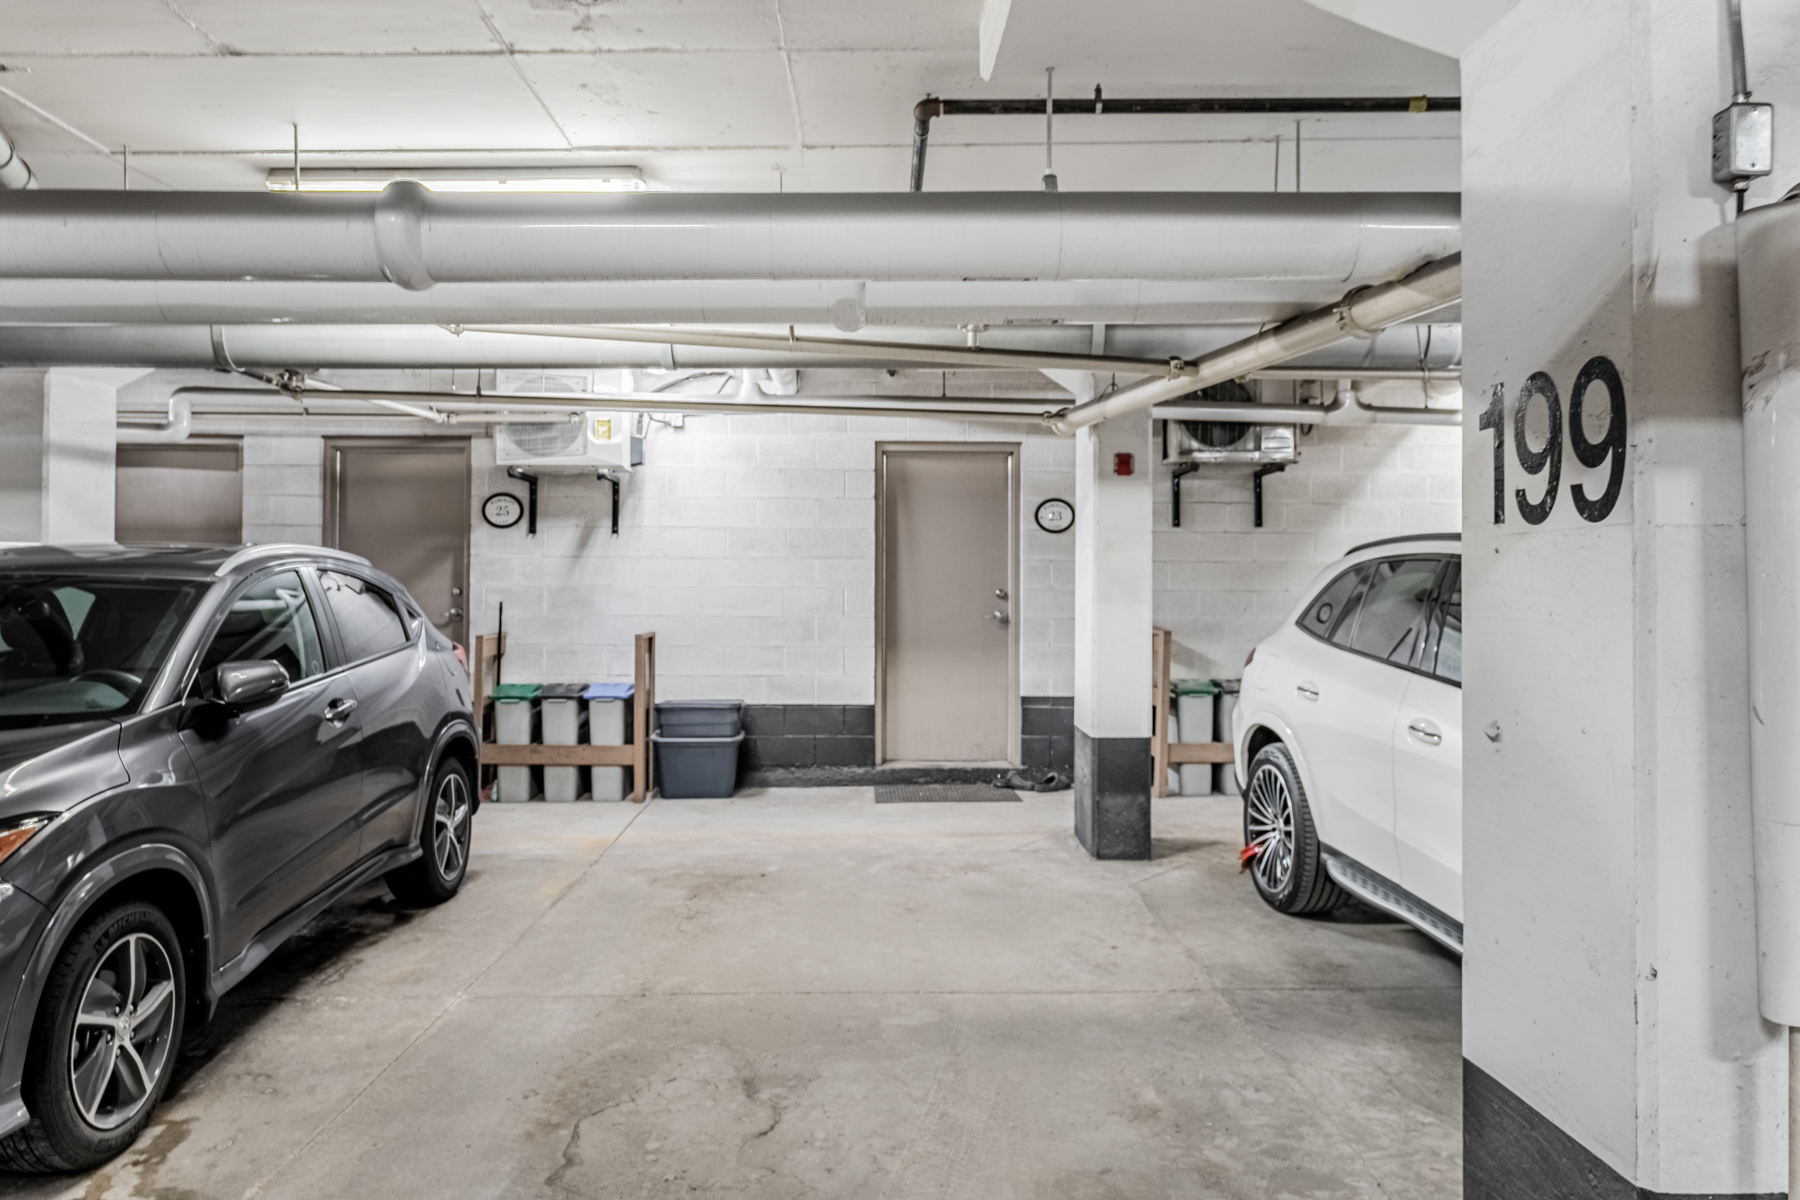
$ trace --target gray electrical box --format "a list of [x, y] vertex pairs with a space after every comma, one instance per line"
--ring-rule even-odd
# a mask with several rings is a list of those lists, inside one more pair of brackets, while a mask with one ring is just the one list
[[1713, 115], [1712, 176], [1714, 182], [1729, 185], [1771, 173], [1773, 154], [1773, 105], [1739, 101]]

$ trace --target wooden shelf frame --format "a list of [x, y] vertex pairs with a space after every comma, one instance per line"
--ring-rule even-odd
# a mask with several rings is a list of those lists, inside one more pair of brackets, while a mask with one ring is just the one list
[[1229, 764], [1235, 762], [1235, 749], [1230, 742], [1170, 742], [1169, 737], [1173, 699], [1171, 692], [1172, 632], [1155, 626], [1152, 631], [1153, 677], [1153, 771], [1152, 794], [1155, 799], [1167, 796], [1167, 776], [1171, 765], [1206, 764]]
[[[635, 635], [634, 657], [633, 723], [630, 741], [623, 745], [565, 745], [481, 743], [480, 763], [495, 766], [619, 766], [633, 769], [632, 803], [643, 803], [654, 786], [654, 758], [650, 736], [655, 704], [656, 657], [654, 632]], [[492, 703], [487, 680], [496, 678], [505, 635], [478, 635], [472, 674], [477, 696], [481, 698], [477, 724], [485, 728], [486, 707]]]

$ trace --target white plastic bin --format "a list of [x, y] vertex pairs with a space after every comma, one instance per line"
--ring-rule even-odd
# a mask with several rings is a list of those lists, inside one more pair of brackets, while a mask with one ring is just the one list
[[[629, 711], [635, 685], [628, 683], [594, 683], [582, 693], [587, 702], [588, 720], [588, 740], [591, 745], [627, 745]], [[598, 801], [622, 801], [625, 797], [628, 768], [599, 766], [591, 769], [593, 800]]]
[[[545, 685], [540, 704], [541, 736], [544, 745], [575, 745], [580, 743], [583, 685]], [[582, 767], [548, 766], [543, 768], [544, 798], [547, 802], [573, 802], [582, 794]]]
[[[1217, 699], [1217, 713], [1218, 741], [1229, 743], [1234, 742], [1233, 725], [1234, 714], [1239, 698], [1239, 680], [1221, 680], [1221, 693]], [[1218, 764], [1218, 793], [1230, 796], [1240, 795], [1234, 764]]]
[[[1216, 689], [1211, 680], [1176, 680], [1175, 684], [1178, 727], [1182, 734], [1181, 741], [1189, 743], [1203, 743], [1211, 740], [1210, 733], [1213, 727]], [[1180, 794], [1184, 796], [1212, 795], [1212, 765], [1201, 763], [1180, 765]]]
[[[532, 741], [533, 707], [532, 700], [497, 698], [494, 702], [494, 721], [496, 742], [506, 745], [528, 744]], [[533, 795], [530, 767], [522, 766], [499, 766], [494, 798], [504, 802], [521, 802], [530, 800]]]

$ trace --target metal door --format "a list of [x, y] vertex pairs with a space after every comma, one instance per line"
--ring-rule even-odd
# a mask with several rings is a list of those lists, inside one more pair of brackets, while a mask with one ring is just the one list
[[403, 439], [343, 439], [325, 440], [325, 544], [361, 555], [400, 581], [422, 607], [427, 617], [452, 640], [465, 644], [470, 520], [470, 466], [468, 441], [461, 438]]
[[213, 442], [172, 445], [119, 445], [116, 458], [115, 539], [122, 543], [181, 543], [211, 545], [241, 544], [243, 522], [241, 448], [238, 444]]
[[1018, 761], [1017, 630], [1017, 449], [1015, 445], [914, 443], [878, 446], [877, 526], [878, 530], [877, 626], [878, 755], [881, 761], [968, 763]]

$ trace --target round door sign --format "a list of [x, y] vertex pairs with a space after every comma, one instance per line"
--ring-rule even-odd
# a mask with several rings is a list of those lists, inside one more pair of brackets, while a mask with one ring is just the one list
[[487, 523], [497, 528], [508, 528], [517, 524], [524, 514], [524, 507], [516, 496], [505, 492], [496, 492], [485, 499], [482, 508], [482, 514]]
[[1052, 498], [1044, 501], [1035, 510], [1035, 520], [1040, 528], [1049, 533], [1062, 533], [1072, 527], [1075, 517], [1073, 505], [1065, 500]]

